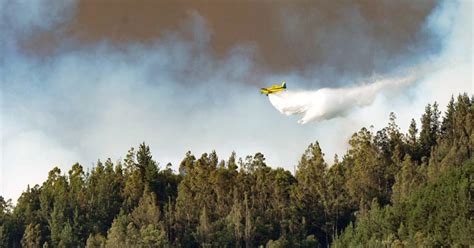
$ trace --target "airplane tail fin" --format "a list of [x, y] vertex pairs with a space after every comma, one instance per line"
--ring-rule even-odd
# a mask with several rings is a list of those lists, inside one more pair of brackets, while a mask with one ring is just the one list
[[287, 87], [286, 86], [286, 82], [282, 82], [282, 86], [285, 90]]

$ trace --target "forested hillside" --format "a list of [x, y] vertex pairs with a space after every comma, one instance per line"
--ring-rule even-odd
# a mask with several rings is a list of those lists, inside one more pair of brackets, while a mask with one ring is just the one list
[[168, 166], [160, 166], [153, 160], [149, 147], [143, 143], [136, 149], [130, 149], [124, 159], [115, 162], [109, 159], [97, 162], [94, 168], [87, 170], [75, 163], [67, 172], [54, 167], [43, 184], [26, 188], [14, 207], [11, 201], [0, 197], [0, 247], [232, 247], [358, 247], [437, 247], [474, 245], [474, 99], [465, 94], [452, 99], [442, 115], [436, 103], [427, 106], [417, 125], [414, 119], [405, 135], [396, 124], [395, 114], [391, 114], [386, 128], [375, 132], [364, 127], [351, 137], [347, 153], [330, 164], [325, 162], [318, 142], [312, 143], [303, 151], [294, 175], [283, 169], [270, 167], [261, 153], [241, 159], [234, 154], [222, 161], [214, 151], [196, 157], [189, 151], [179, 166], [179, 172], [175, 173]]

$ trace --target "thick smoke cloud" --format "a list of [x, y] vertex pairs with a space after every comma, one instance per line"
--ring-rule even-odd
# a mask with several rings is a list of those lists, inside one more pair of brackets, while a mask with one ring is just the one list
[[[30, 39], [22, 41], [22, 48], [33, 54], [47, 55], [56, 53], [59, 46], [64, 51], [76, 50], [92, 46], [104, 41], [114, 46], [125, 48], [134, 43], [151, 44], [180, 28], [191, 12], [196, 12], [205, 20], [209, 31], [202, 34], [208, 35], [209, 53], [220, 59], [227, 57], [236, 47], [245, 46], [255, 49], [250, 58], [253, 62], [252, 70], [248, 72], [248, 77], [240, 83], [262, 86], [266, 84], [263, 80], [267, 75], [295, 73], [304, 77], [299, 83], [311, 88], [330, 87], [338, 87], [357, 83], [371, 74], [385, 74], [398, 67], [414, 66], [416, 59], [439, 51], [439, 40], [428, 30], [422, 29], [426, 18], [437, 4], [435, 0], [409, 1], [371, 1], [361, 0], [339, 1], [198, 1], [180, 0], [172, 1], [128, 0], [108, 1], [82, 0], [77, 2], [76, 10], [69, 20], [49, 31], [39, 33]], [[189, 33], [181, 38], [192, 40], [193, 34]], [[200, 84], [200, 80], [182, 83]], [[70, 45], [72, 40], [78, 41]]]

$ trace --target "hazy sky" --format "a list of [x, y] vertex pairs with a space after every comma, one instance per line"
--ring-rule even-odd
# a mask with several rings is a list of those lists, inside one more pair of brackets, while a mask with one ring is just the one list
[[[387, 123], [389, 112], [396, 112], [401, 129], [405, 131], [411, 118], [419, 119], [425, 105], [437, 100], [443, 108], [451, 96], [463, 92], [473, 93], [472, 68], [472, 1], [291, 1], [165, 1], [137, 0], [0, 1], [0, 128], [1, 132], [0, 167], [0, 195], [16, 199], [26, 186], [42, 182], [51, 168], [58, 165], [65, 173], [75, 161], [90, 169], [98, 159], [104, 160], [110, 157], [114, 161], [124, 157], [128, 149], [144, 141], [150, 145], [154, 158], [163, 166], [169, 162], [176, 166], [189, 149], [195, 155], [216, 150], [220, 158], [227, 159], [233, 150], [240, 156], [262, 152], [271, 166], [293, 170], [305, 148], [318, 139], [329, 161], [335, 153], [341, 155], [346, 151], [348, 138], [361, 127], [374, 125], [376, 131]], [[376, 96], [370, 105], [350, 109], [345, 116], [301, 125], [297, 123], [298, 118], [281, 115], [257, 89], [286, 80], [289, 89], [310, 91], [322, 88], [354, 87], [405, 76], [414, 71], [421, 71], [409, 85]]]

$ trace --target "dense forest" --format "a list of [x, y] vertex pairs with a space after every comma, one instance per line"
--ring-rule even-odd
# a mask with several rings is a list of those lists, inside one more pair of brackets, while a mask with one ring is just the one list
[[188, 151], [175, 174], [169, 165], [162, 167], [153, 160], [149, 147], [143, 143], [137, 149], [131, 148], [123, 160], [114, 162], [110, 159], [99, 161], [91, 170], [86, 170], [79, 164], [74, 164], [67, 173], [53, 167], [44, 183], [26, 189], [13, 207], [12, 201], [0, 197], [0, 247], [329, 247], [466, 247], [474, 244], [474, 157], [474, 98], [464, 94], [451, 99], [444, 114], [440, 113], [437, 103], [427, 105], [418, 125], [414, 118], [405, 135], [396, 124], [396, 114], [390, 114], [387, 127], [375, 132], [364, 127], [350, 138], [347, 153], [339, 159], [336, 155], [332, 164], [326, 163], [318, 141], [310, 144], [302, 154], [294, 174], [280, 168], [273, 168], [266, 164], [264, 155], [260, 153], [240, 159], [233, 154], [226, 160], [221, 160], [214, 151], [196, 157]]

